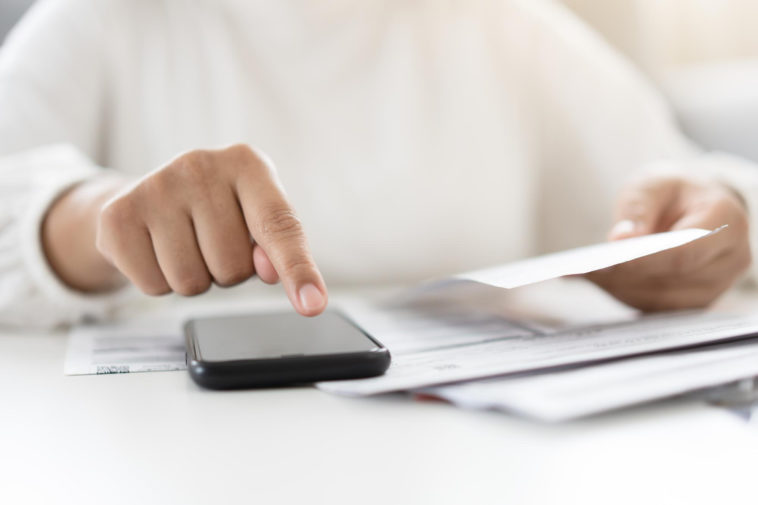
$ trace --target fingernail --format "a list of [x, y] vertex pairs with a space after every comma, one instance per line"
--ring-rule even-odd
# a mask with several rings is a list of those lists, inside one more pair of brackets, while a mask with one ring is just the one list
[[300, 288], [299, 293], [300, 304], [305, 311], [310, 312], [318, 310], [322, 308], [324, 304], [324, 297], [320, 290], [313, 284], [307, 284]]
[[634, 234], [636, 227], [635, 221], [628, 220], [623, 220], [616, 223], [611, 230], [610, 235], [613, 237], [628, 235]]

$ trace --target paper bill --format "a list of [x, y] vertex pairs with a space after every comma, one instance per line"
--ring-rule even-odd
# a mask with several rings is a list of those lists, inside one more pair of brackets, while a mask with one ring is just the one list
[[[610, 359], [726, 341], [742, 337], [758, 334], [758, 315], [735, 315], [701, 312], [689, 312], [644, 317], [632, 322], [593, 326], [547, 334], [524, 328], [518, 332], [513, 332], [513, 323], [503, 320], [501, 337], [494, 337], [495, 332], [489, 325], [486, 331], [480, 331], [475, 327], [458, 327], [458, 342], [447, 344], [443, 341], [413, 344], [417, 330], [402, 332], [412, 319], [397, 320], [398, 327], [392, 331], [396, 334], [404, 334], [407, 341], [404, 345], [413, 352], [393, 352], [393, 345], [388, 345], [394, 360], [385, 375], [373, 378], [319, 383], [318, 387], [323, 390], [344, 395], [363, 396], [523, 372], [550, 369], [599, 362]], [[423, 332], [448, 329], [447, 322], [428, 320]], [[355, 320], [371, 328], [370, 314], [365, 312]], [[372, 334], [381, 341], [384, 334]]]
[[442, 398], [464, 408], [502, 410], [549, 422], [564, 421], [723, 384], [758, 375], [758, 342], [749, 341], [628, 359], [605, 364], [515, 378], [500, 378], [426, 389], [420, 392]]
[[181, 323], [175, 320], [142, 322], [137, 324], [103, 324], [79, 326], [70, 331], [67, 353], [64, 365], [64, 374], [69, 375], [103, 374], [180, 370], [185, 370], [185, 345], [181, 330]]
[[568, 275], [577, 275], [599, 270], [685, 245], [721, 231], [724, 227], [715, 230], [689, 229], [666, 232], [588, 246], [536, 257], [499, 266], [454, 275], [451, 280], [466, 281], [473, 281], [498, 287], [510, 289]]

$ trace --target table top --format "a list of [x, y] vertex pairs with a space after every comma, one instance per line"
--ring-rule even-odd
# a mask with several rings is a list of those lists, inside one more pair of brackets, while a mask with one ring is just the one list
[[730, 412], [683, 398], [560, 425], [540, 424], [499, 413], [464, 411], [443, 403], [416, 401], [402, 394], [361, 400], [337, 397], [309, 388], [216, 392], [200, 390], [183, 371], [99, 376], [64, 376], [62, 371], [66, 342], [64, 333], [27, 332], [0, 330], [0, 503], [222, 503], [542, 503], [696, 503], [745, 498], [753, 491], [752, 461], [758, 450], [758, 437], [752, 428]]

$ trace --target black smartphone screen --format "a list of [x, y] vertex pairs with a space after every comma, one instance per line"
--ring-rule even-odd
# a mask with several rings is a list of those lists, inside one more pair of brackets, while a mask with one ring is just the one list
[[378, 350], [380, 346], [355, 325], [338, 313], [328, 312], [312, 318], [307, 318], [292, 312], [285, 313], [268, 313], [198, 319], [193, 321], [193, 331], [195, 342], [195, 352], [199, 360], [206, 362], [220, 362], [244, 360], [252, 360], [367, 352]]
[[391, 360], [389, 350], [339, 313], [328, 312], [313, 318], [307, 318], [293, 312], [252, 314], [192, 319], [185, 324], [188, 372], [199, 386], [215, 389], [252, 388], [303, 384], [329, 380], [339, 380], [371, 377], [383, 374], [389, 367]]

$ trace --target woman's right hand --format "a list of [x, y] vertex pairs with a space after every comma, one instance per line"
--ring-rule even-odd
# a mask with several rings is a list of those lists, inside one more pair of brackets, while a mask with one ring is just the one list
[[[327, 303], [326, 285], [311, 255], [301, 224], [286, 199], [273, 167], [265, 156], [244, 145], [237, 145], [225, 149], [192, 151], [147, 175], [134, 184], [104, 184], [100, 181], [79, 185], [53, 205], [43, 226], [43, 242], [51, 265], [65, 282], [84, 291], [101, 291], [113, 285], [116, 270], [148, 295], [159, 295], [174, 292], [187, 296], [203, 293], [214, 283], [223, 286], [236, 285], [256, 275], [269, 284], [281, 281], [292, 304], [299, 313], [310, 317], [322, 313]], [[72, 255], [77, 239], [90, 249]], [[103, 188], [100, 192], [92, 188], [99, 184]], [[89, 266], [79, 261], [89, 258]]]

